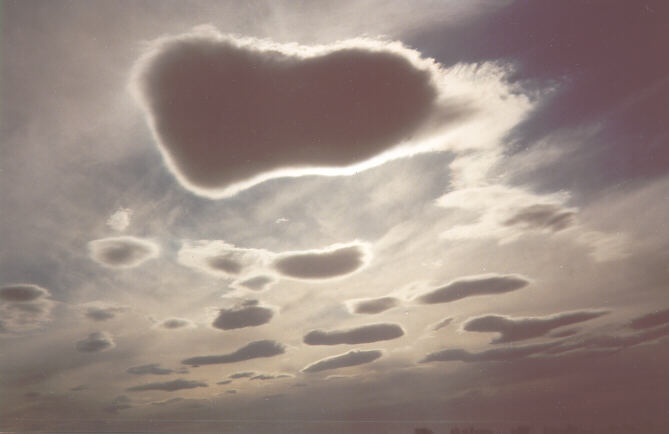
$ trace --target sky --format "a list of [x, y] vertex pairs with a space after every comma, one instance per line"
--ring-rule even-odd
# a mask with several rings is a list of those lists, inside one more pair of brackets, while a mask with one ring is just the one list
[[574, 423], [666, 426], [669, 349], [669, 126], [668, 4], [661, 1], [402, 1], [162, 1], [6, 0], [2, 2], [0, 210], [0, 424], [1, 430], [78, 432], [141, 431], [258, 433], [409, 432], [419, 424], [440, 432], [459, 421], [493, 425]]

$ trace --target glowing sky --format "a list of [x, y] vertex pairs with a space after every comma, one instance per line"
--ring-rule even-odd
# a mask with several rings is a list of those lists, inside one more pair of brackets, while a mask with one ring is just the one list
[[370, 432], [409, 432], [415, 421], [645, 422], [666, 423], [669, 350], [669, 150], [669, 56], [669, 9], [664, 2], [388, 1], [298, 2], [69, 1], [7, 0], [2, 3], [2, 95], [0, 183], [0, 430], [101, 431], [105, 430], [266, 432], [270, 421], [275, 432]]

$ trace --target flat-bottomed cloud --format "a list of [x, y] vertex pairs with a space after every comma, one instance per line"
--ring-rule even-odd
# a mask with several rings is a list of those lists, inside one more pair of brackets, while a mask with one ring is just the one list
[[219, 364], [234, 363], [259, 358], [264, 358], [276, 356], [285, 353], [285, 346], [273, 340], [262, 340], [252, 342], [231, 353], [222, 355], [201, 356], [189, 358], [182, 361], [183, 364], [195, 366], [198, 365]]
[[426, 304], [446, 303], [473, 296], [502, 294], [520, 289], [528, 285], [530, 280], [522, 276], [514, 274], [504, 275], [490, 274], [482, 275], [470, 276], [454, 280], [443, 286], [428, 292], [418, 297], [416, 301]]
[[355, 243], [350, 245], [336, 245], [326, 249], [307, 251], [281, 253], [273, 262], [273, 267], [283, 276], [300, 279], [325, 279], [343, 276], [353, 273], [363, 267], [369, 259], [369, 255], [364, 244]]
[[347, 303], [351, 312], [358, 314], [377, 314], [383, 312], [399, 305], [400, 304], [400, 300], [394, 297], [380, 297], [380, 298], [352, 300]]
[[401, 326], [396, 324], [384, 323], [374, 324], [361, 326], [343, 330], [335, 330], [329, 331], [315, 330], [308, 333], [303, 337], [303, 342], [308, 345], [326, 345], [355, 344], [370, 343], [380, 341], [396, 339], [404, 335], [404, 331]]
[[117, 268], [131, 268], [139, 265], [150, 259], [158, 256], [159, 250], [158, 246], [151, 241], [129, 236], [113, 237], [100, 239], [91, 241], [88, 245], [91, 258], [100, 264], [108, 267]]
[[346, 353], [322, 359], [311, 364], [305, 367], [301, 372], [312, 373], [360, 365], [370, 363], [382, 357], [383, 353], [381, 350], [352, 350]]
[[270, 322], [274, 314], [274, 310], [272, 308], [261, 306], [254, 304], [249, 305], [245, 304], [240, 306], [227, 309], [220, 309], [218, 315], [212, 324], [213, 327], [222, 330], [229, 330], [247, 327], [256, 327]]
[[132, 387], [125, 389], [129, 391], [148, 391], [152, 390], [167, 391], [171, 392], [180, 390], [197, 388], [202, 387], [209, 387], [206, 383], [199, 381], [180, 379], [166, 382], [158, 382], [145, 384]]

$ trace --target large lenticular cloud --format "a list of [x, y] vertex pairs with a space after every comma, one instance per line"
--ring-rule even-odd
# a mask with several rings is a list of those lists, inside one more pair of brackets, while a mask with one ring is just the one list
[[436, 82], [438, 67], [431, 61], [420, 58], [420, 54], [397, 43], [358, 39], [325, 46], [310, 47], [222, 35], [210, 27], [201, 27], [188, 34], [158, 39], [134, 67], [132, 90], [147, 115], [160, 149], [169, 167], [183, 185], [193, 191], [211, 197], [225, 197], [270, 178], [322, 172], [322, 168], [341, 169], [368, 160], [423, 132], [438, 121], [440, 126], [466, 113], [470, 109], [448, 107], [440, 100]]

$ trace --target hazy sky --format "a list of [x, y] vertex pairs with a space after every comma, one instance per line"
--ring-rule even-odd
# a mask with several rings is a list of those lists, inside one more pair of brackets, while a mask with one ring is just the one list
[[281, 1], [2, 1], [0, 230], [0, 430], [102, 431], [119, 430], [262, 432], [409, 432], [417, 423], [462, 420], [485, 422], [669, 423], [666, 407], [669, 353], [669, 109], [669, 6], [663, 1]]

